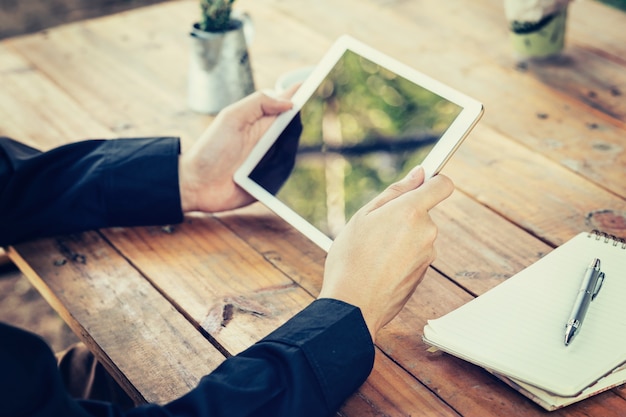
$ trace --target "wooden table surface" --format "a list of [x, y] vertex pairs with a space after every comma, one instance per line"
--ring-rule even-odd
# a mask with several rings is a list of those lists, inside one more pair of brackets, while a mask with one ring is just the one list
[[[345, 32], [485, 103], [483, 119], [444, 170], [458, 187], [453, 196], [431, 212], [440, 229], [437, 259], [403, 312], [380, 333], [374, 370], [367, 382], [343, 405], [341, 416], [533, 416], [549, 414], [481, 369], [442, 353], [428, 353], [421, 339], [424, 322], [447, 313], [498, 284], [581, 231], [598, 229], [626, 238], [626, 14], [592, 1], [575, 2], [569, 9], [566, 53], [558, 64], [518, 65], [512, 56], [501, 0], [448, 1], [341, 0], [238, 0], [237, 7], [250, 13], [256, 25], [250, 52], [258, 88], [271, 88], [281, 73], [316, 63], [336, 38]], [[189, 215], [183, 224], [166, 227], [116, 228], [22, 244], [10, 249], [10, 256], [77, 333], [137, 400], [164, 403], [186, 392], [230, 354], [236, 354], [281, 324], [313, 300], [320, 288], [325, 254], [259, 204], [238, 211], [216, 215]], [[188, 110], [185, 103], [189, 26], [197, 19], [197, 0], [181, 0], [69, 25], [0, 43], [0, 133], [45, 149], [82, 138], [177, 135], [187, 147], [212, 120]], [[626, 388], [618, 388], [555, 412], [554, 416], [626, 416]]]

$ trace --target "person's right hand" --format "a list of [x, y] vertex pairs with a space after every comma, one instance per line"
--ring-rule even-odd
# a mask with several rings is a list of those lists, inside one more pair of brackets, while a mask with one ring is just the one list
[[179, 181], [182, 211], [218, 212], [238, 208], [252, 203], [255, 199], [235, 183], [233, 177], [235, 172], [244, 161], [258, 141], [280, 114], [292, 108], [293, 104], [290, 100], [296, 90], [297, 86], [281, 94], [280, 98], [274, 97], [262, 92], [256, 92], [223, 109], [211, 124], [189, 150], [181, 154], [179, 161]]
[[425, 182], [423, 169], [416, 168], [403, 179], [392, 185], [356, 213], [332, 244], [326, 260], [323, 285], [319, 297], [338, 299], [360, 308], [373, 341], [379, 330], [398, 314], [423, 278], [428, 267], [435, 259], [434, 242], [438, 231], [428, 212], [452, 193], [454, 187], [450, 179], [440, 174]]

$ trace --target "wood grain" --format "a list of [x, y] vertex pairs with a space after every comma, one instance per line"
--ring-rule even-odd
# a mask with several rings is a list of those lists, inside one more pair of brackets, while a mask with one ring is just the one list
[[223, 361], [224, 356], [216, 349], [113, 248], [95, 231], [81, 234], [37, 241], [12, 247], [9, 253], [12, 260], [81, 339], [137, 402], [168, 402], [183, 394], [196, 385], [200, 378]]
[[[311, 302], [314, 298], [274, 266], [277, 258], [250, 251], [247, 244], [216, 220], [207, 216], [189, 218], [184, 224], [163, 230], [158, 228], [111, 229], [104, 232], [113, 245], [123, 252], [131, 264], [143, 274], [197, 326], [201, 326], [220, 345], [220, 349], [235, 355], [270, 332]], [[342, 414], [353, 416], [367, 415], [376, 410], [394, 410], [404, 415], [415, 409], [430, 410], [438, 415], [453, 415], [450, 409], [425, 387], [404, 371], [395, 367], [389, 359], [379, 353], [376, 371], [350, 402], [351, 406], [343, 410]], [[304, 270], [310, 264], [295, 251], [291, 252], [295, 255], [285, 260], [292, 267]], [[396, 388], [392, 393], [380, 388], [389, 386]], [[305, 260], [305, 265], [300, 265], [299, 258]]]
[[[442, 171], [456, 180], [458, 187], [479, 201], [543, 240], [555, 246], [561, 244], [581, 231], [589, 231], [596, 228], [620, 236], [626, 236], [626, 201], [560, 165], [553, 163], [543, 155], [506, 138], [485, 126], [479, 126], [471, 138], [459, 149], [458, 154]], [[606, 170], [614, 169], [607, 165]], [[603, 149], [595, 153], [604, 153]], [[472, 175], [464, 174], [472, 171]]]

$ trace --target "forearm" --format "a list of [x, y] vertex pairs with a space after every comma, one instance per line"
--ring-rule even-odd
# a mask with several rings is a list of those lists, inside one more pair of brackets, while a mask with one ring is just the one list
[[[347, 304], [332, 300], [317, 300], [266, 338], [240, 354], [227, 360], [213, 372], [202, 379], [196, 388], [179, 399], [164, 405], [151, 404], [138, 407], [127, 412], [126, 417], [186, 417], [275, 416], [323, 417], [332, 414], [367, 378], [372, 368], [374, 357], [374, 349], [359, 310]], [[122, 412], [113, 404], [103, 402], [77, 401], [70, 399], [66, 392], [53, 355], [43, 340], [29, 333], [0, 323], [0, 355], [0, 386], [11, 387], [0, 403], [0, 415], [60, 415], [71, 417], [98, 415], [122, 416]]]
[[47, 152], [40, 152], [6, 138], [0, 138], [0, 245], [7, 245], [30, 239], [112, 226], [132, 226], [181, 222], [182, 216], [178, 179], [178, 165], [179, 143], [176, 138], [158, 138], [82, 141], [57, 148]]
[[153, 405], [138, 409], [129, 414], [133, 416], [178, 416], [183, 414], [198, 417], [221, 416], [281, 416], [320, 417], [330, 415], [365, 381], [372, 369], [374, 357], [374, 348], [366, 326], [358, 309], [342, 302], [328, 299], [316, 301], [267, 337], [240, 354], [227, 360], [208, 376], [204, 377], [196, 388], [182, 398], [162, 407]]

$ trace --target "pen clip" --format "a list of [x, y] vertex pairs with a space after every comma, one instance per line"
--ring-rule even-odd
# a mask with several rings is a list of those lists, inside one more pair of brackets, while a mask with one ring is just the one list
[[598, 278], [593, 292], [592, 297], [591, 299], [594, 300], [598, 294], [603, 284], [605, 276], [605, 273], [603, 272], [599, 272]]

